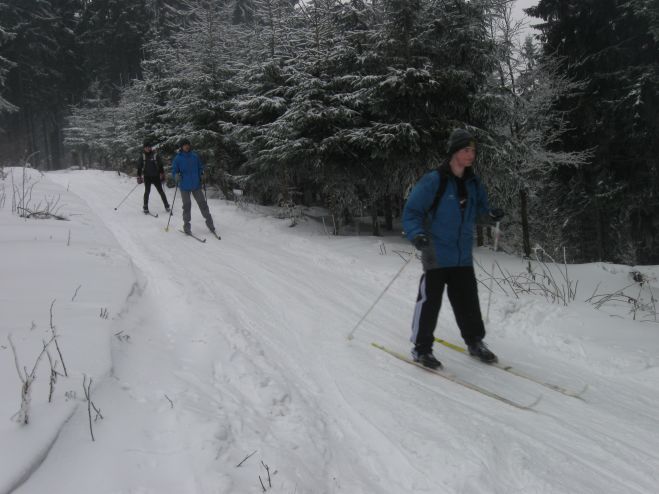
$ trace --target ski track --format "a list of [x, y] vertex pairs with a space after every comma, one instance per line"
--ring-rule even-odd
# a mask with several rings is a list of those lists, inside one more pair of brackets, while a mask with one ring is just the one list
[[[620, 461], [619, 456], [637, 461], [648, 458], [647, 451], [640, 454], [638, 449], [616, 438], [609, 438], [599, 430], [589, 429], [585, 423], [578, 427], [547, 412], [546, 408], [539, 405], [532, 410], [555, 421], [561, 427], [558, 431], [548, 423], [540, 425], [543, 429], [543, 438], [537, 439], [532, 435], [532, 430], [523, 432], [525, 437], [516, 438], [520, 441], [519, 450], [524, 451], [531, 449], [546, 449], [545, 453], [555, 462], [581, 465], [581, 471], [591, 470], [597, 472], [600, 478], [607, 479], [609, 488], [615, 487], [620, 492], [647, 492], [637, 485], [631, 486], [628, 480], [622, 481], [610, 472], [623, 472], [629, 469], [627, 463]], [[434, 393], [440, 396], [442, 400], [456, 400], [462, 408], [470, 408], [474, 415], [484, 415], [482, 407], [487, 405], [489, 398], [481, 396], [481, 403], [475, 403], [473, 399], [468, 399], [468, 393], [475, 393], [470, 390], [464, 391], [465, 397], [464, 401], [455, 398], [454, 393], [446, 393], [435, 386], [432, 381], [436, 379], [443, 380], [442, 376], [431, 376], [425, 378], [406, 376], [402, 378], [411, 381], [426, 393]], [[493, 424], [483, 423], [472, 428], [476, 430], [490, 430], [495, 425], [503, 443], [515, 432], [521, 432], [518, 423], [507, 423], [497, 418], [500, 414], [489, 414]], [[470, 448], [470, 455], [477, 457], [482, 455], [484, 445], [477, 440], [464, 442], [459, 448]], [[566, 428], [571, 434], [573, 449], [560, 447], [564, 433]], [[517, 411], [502, 403], [496, 403], [501, 408], [509, 407], [514, 413], [528, 414], [528, 411]], [[542, 405], [552, 400], [547, 396], [551, 391], [543, 395]], [[601, 437], [596, 443], [592, 443], [588, 438]], [[574, 439], [585, 439], [589, 444], [582, 446], [582, 442]], [[489, 464], [488, 458], [483, 458], [483, 464]], [[649, 477], [645, 480], [651, 485], [653, 479]], [[450, 367], [455, 368], [455, 362], [449, 362]], [[508, 389], [515, 379], [509, 379]], [[455, 388], [460, 388], [458, 384], [451, 383]], [[563, 397], [557, 397], [557, 401], [563, 401]], [[554, 440], [547, 442], [546, 436]], [[499, 492], [509, 492], [506, 488]], [[491, 386], [484, 385], [488, 390]], [[419, 375], [425, 371], [419, 370]], [[471, 375], [469, 381], [474, 381]], [[502, 429], [507, 434], [501, 434]], [[590, 459], [593, 455], [597, 459]], [[400, 365], [406, 367], [404, 363]]]
[[[581, 493], [656, 492], [659, 468], [657, 431], [659, 427], [654, 398], [639, 399], [619, 381], [576, 367], [584, 351], [569, 341], [558, 344], [548, 336], [530, 336], [537, 349], [565, 353], [567, 365], [556, 370], [572, 388], [577, 381], [591, 384], [582, 402], [494, 369], [485, 372], [480, 364], [443, 352], [437, 356], [460, 377], [523, 403], [543, 394], [535, 412], [521, 411], [401, 362], [369, 346], [373, 340], [407, 353], [408, 329], [418, 277], [418, 266], [415, 260], [348, 343], [345, 336], [400, 267], [401, 259], [393, 253], [376, 259], [380, 239], [328, 239], [324, 234], [306, 236], [278, 221], [236, 209], [232, 204], [210, 199], [211, 212], [224, 240], [201, 244], [175, 232], [180, 225], [180, 203], [177, 199], [169, 232], [163, 231], [169, 215], [151, 219], [140, 212], [141, 194], [136, 193], [115, 212], [113, 201], [125, 195], [133, 181], [110, 172], [51, 173], [50, 178], [80, 196], [107, 226], [136, 266], [140, 285], [117, 320], [132, 342], [113, 341], [113, 375], [96, 392], [99, 399], [121, 396], [106, 412], [108, 416], [121, 416], [122, 407], [136, 413], [135, 418], [118, 422], [135, 431], [135, 445], [126, 445], [121, 468], [134, 473], [129, 464], [136, 460], [144, 469], [162, 472], [162, 487], [136, 484], [122, 492], [260, 492], [261, 461], [272, 466], [278, 492], [319, 493]], [[497, 313], [518, 321], [529, 312], [537, 324], [558, 324], [558, 317], [524, 302], [511, 302]], [[359, 257], [343, 254], [341, 246], [372, 242], [371, 260], [366, 267]], [[175, 479], [167, 474], [169, 462], [185, 463], [188, 477]], [[192, 231], [203, 236], [206, 226], [193, 203]], [[503, 340], [530, 333], [528, 320], [520, 332], [501, 331]], [[59, 480], [73, 494], [91, 486]], [[111, 422], [99, 425], [99, 435], [111, 434]], [[238, 469], [236, 465], [252, 451], [259, 452]], [[29, 483], [16, 493], [32, 494]], [[160, 213], [159, 202], [152, 197], [152, 208]], [[444, 305], [440, 326], [447, 316], [448, 303]], [[456, 328], [445, 330], [455, 338]]]

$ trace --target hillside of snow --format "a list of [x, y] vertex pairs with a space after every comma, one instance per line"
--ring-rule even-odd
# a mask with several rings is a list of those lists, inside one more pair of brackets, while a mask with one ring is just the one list
[[[547, 384], [584, 393], [575, 398], [497, 368], [489, 367], [437, 343], [435, 353], [451, 375], [516, 403], [537, 405], [526, 411], [398, 360], [371, 345], [375, 343], [408, 355], [411, 320], [421, 267], [410, 244], [398, 236], [329, 237], [321, 222], [302, 218], [294, 229], [272, 209], [234, 203], [209, 196], [209, 206], [223, 240], [208, 235], [197, 207], [193, 202], [192, 232], [208, 239], [203, 244], [181, 234], [180, 198], [176, 199], [171, 225], [155, 190], [149, 202], [158, 219], [141, 214], [142, 186], [115, 209], [136, 184], [132, 177], [94, 170], [70, 170], [46, 173], [7, 167], [0, 182], [0, 466], [0, 494], [215, 494], [278, 493], [282, 494], [521, 493], [551, 494], [655, 493], [659, 484], [659, 327], [656, 321], [659, 267], [627, 267], [602, 263], [567, 266], [549, 266], [557, 283], [568, 278], [577, 295], [566, 305], [539, 292], [518, 294], [508, 283], [528, 267], [521, 259], [481, 248], [476, 250], [483, 314], [490, 299], [487, 342], [503, 364]], [[448, 301], [444, 302], [435, 336], [462, 345]], [[28, 424], [18, 423], [22, 381], [34, 368]], [[17, 212], [45, 208], [65, 219], [22, 217]], [[58, 375], [49, 401], [52, 360]], [[84, 385], [90, 383], [90, 400], [98, 411], [88, 409]], [[490, 295], [492, 265], [499, 275]], [[631, 279], [633, 270], [642, 274], [642, 284]], [[549, 265], [533, 264], [537, 274]], [[171, 204], [174, 190], [166, 189]]]

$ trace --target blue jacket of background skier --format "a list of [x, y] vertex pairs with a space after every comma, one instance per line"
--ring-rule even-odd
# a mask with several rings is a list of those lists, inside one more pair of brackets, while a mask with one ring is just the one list
[[172, 162], [172, 168], [171, 172], [175, 181], [179, 173], [181, 176], [177, 186], [183, 191], [191, 191], [201, 189], [201, 176], [204, 170], [204, 165], [198, 155], [193, 151], [185, 152], [180, 150]]
[[[425, 174], [413, 188], [407, 200], [403, 213], [403, 227], [407, 238], [412, 242], [416, 235], [424, 233], [429, 237], [430, 245], [421, 251], [424, 270], [446, 267], [472, 266], [473, 235], [477, 218], [489, 212], [487, 194], [480, 180], [469, 167], [465, 171], [465, 183], [467, 190], [467, 203], [463, 214], [460, 207], [457, 180], [450, 171], [449, 165], [446, 161], [439, 169]], [[448, 180], [446, 188], [435, 211], [429, 211], [439, 189], [440, 180]]]

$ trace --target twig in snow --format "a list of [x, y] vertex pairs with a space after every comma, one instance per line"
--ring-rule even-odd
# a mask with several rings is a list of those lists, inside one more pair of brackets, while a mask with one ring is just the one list
[[262, 460], [261, 463], [266, 470], [266, 471], [268, 475], [268, 484], [270, 488], [272, 487], [270, 473], [269, 467], [270, 466], [266, 465]]
[[39, 363], [45, 352], [47, 352], [47, 346], [54, 340], [54, 336], [46, 343], [38, 356], [30, 373], [29, 374], [26, 367], [21, 370], [16, 349], [10, 334], [8, 338], [14, 357], [16, 368], [22, 383], [21, 390], [21, 406], [19, 411], [12, 417], [19, 423], [26, 425], [29, 423], [29, 410], [31, 399], [31, 394], [32, 384], [36, 378], [36, 370]]
[[94, 432], [93, 434], [92, 417], [91, 411], [93, 407], [96, 414], [94, 421], [104, 418], [99, 410], [91, 400], [91, 392], [92, 378], [89, 378], [89, 382], [87, 384], [87, 377], [88, 376], [84, 375], [83, 380], [83, 388], [87, 402], [88, 413], [90, 430], [92, 441], [95, 441]]
[[[56, 369], [58, 361], [53, 361], [49, 351], [45, 351], [48, 358], [50, 366], [49, 394], [48, 401], [50, 404], [52, 401], [52, 397], [54, 393], [55, 385], [56, 385], [58, 376], [61, 375]], [[44, 341], [44, 347], [47, 347], [47, 345]]]
[[165, 398], [169, 401], [170, 405], [170, 408], [174, 409], [174, 404], [172, 400], [165, 394], [164, 393]]
[[257, 452], [257, 450], [255, 450], [244, 458], [240, 463], [236, 465], [236, 467], [240, 467], [243, 463]]
[[71, 300], [72, 301], [74, 301], [78, 293], [78, 292], [82, 285], [79, 285], [76, 289], [74, 294]]
[[59, 357], [63, 367], [64, 376], [68, 377], [68, 373], [66, 367], [58, 342], [57, 337], [55, 330], [55, 326], [53, 324], [53, 307], [56, 300], [57, 299], [53, 299], [50, 308], [50, 327], [52, 335], [52, 342], [54, 339], [56, 349], [59, 355]]

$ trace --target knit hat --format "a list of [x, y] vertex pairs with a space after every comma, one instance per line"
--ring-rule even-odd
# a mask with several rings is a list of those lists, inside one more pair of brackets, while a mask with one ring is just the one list
[[151, 141], [147, 139], [143, 141], [143, 147], [153, 147], [153, 145]]
[[475, 147], [476, 145], [476, 140], [472, 134], [467, 131], [463, 129], [458, 128], [453, 131], [450, 136], [447, 145], [447, 151], [450, 157], [456, 152], [466, 147], [472, 146]]
[[190, 139], [184, 138], [182, 139], [181, 140], [179, 144], [180, 149], [181, 148], [185, 145], [191, 145]]

